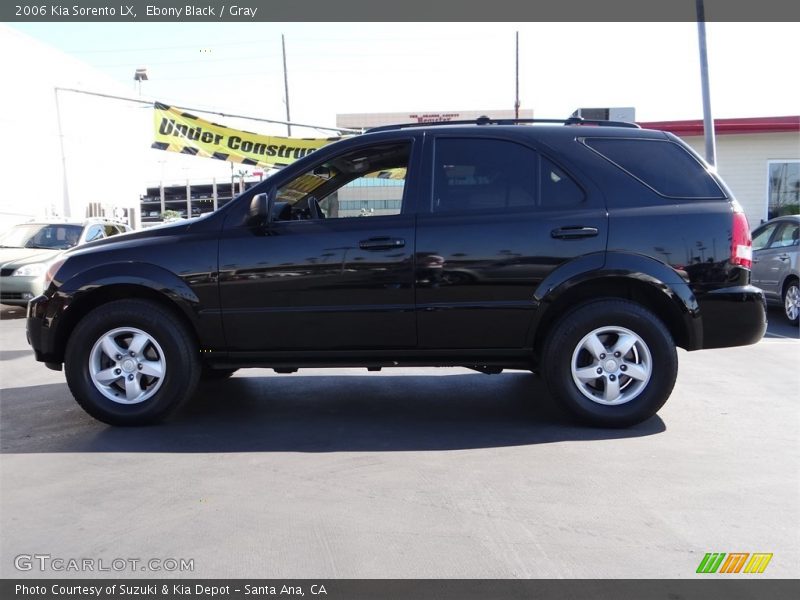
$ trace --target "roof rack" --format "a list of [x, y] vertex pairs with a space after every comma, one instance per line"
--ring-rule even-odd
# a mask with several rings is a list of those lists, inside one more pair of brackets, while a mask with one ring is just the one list
[[411, 123], [387, 125], [370, 128], [365, 132], [371, 132], [388, 131], [408, 128], [445, 125], [507, 125], [541, 123], [553, 124], [574, 125], [608, 126], [632, 128], [640, 128], [639, 124], [623, 121], [616, 121], [593, 119], [586, 119], [579, 117], [572, 117], [565, 119], [494, 119], [487, 116], [482, 116], [472, 120], [464, 120], [437, 122]]

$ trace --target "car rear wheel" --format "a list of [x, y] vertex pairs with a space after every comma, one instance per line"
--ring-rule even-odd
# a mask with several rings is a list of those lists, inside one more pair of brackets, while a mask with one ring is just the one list
[[800, 320], [800, 288], [797, 280], [792, 280], [786, 287], [783, 298], [785, 315], [790, 324], [797, 325]]
[[142, 300], [121, 300], [103, 305], [87, 314], [78, 324], [69, 339], [66, 350], [65, 371], [68, 385], [75, 399], [87, 413], [99, 420], [112, 425], [141, 425], [155, 423], [165, 418], [194, 392], [200, 373], [196, 344], [187, 330], [168, 309], [154, 302]]
[[651, 417], [664, 405], [672, 390], [677, 374], [677, 353], [670, 333], [656, 315], [640, 305], [626, 300], [608, 299], [587, 303], [564, 315], [553, 328], [544, 348], [544, 375], [550, 391], [570, 412], [588, 424], [609, 427], [621, 427], [633, 425]]

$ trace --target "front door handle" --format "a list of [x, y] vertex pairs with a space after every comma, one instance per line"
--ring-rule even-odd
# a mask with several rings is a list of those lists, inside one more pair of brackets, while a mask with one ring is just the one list
[[598, 235], [598, 230], [596, 227], [578, 226], [567, 226], [558, 228], [551, 231], [551, 237], [558, 239], [576, 239], [588, 237], [593, 237]]
[[377, 237], [359, 241], [359, 248], [370, 251], [389, 250], [405, 247], [405, 240], [400, 238], [382, 237]]

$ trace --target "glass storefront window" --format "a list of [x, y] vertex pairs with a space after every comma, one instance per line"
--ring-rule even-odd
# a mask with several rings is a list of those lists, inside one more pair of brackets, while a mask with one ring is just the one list
[[768, 166], [768, 218], [771, 219], [778, 216], [789, 214], [800, 214], [800, 160], [786, 160], [784, 161], [769, 161]]

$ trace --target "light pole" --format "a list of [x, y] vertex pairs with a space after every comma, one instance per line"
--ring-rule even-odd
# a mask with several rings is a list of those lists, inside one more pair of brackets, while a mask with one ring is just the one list
[[138, 82], [138, 93], [141, 98], [141, 81], [147, 81], [148, 79], [147, 68], [137, 68], [134, 75], [134, 80]]
[[705, 142], [705, 156], [706, 160], [712, 167], [716, 167], [715, 134], [714, 122], [712, 117], [711, 108], [706, 39], [704, 8], [704, 4], [703, 0], [696, 0], [696, 6], [698, 30], [701, 76]]
[[291, 120], [290, 116], [289, 99], [288, 76], [286, 61], [286, 52], [284, 35], [282, 33], [281, 37], [283, 62], [285, 96], [286, 112], [287, 126], [287, 135], [291, 138]]

